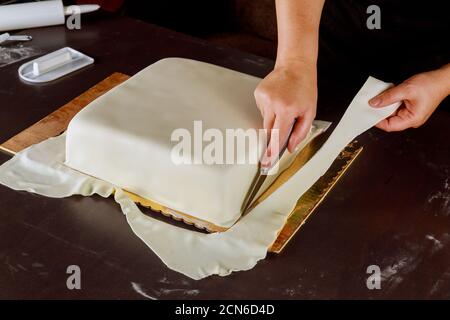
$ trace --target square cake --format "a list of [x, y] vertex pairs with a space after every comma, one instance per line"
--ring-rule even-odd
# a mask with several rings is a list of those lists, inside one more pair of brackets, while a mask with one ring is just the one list
[[170, 208], [225, 228], [230, 226], [240, 217], [243, 200], [257, 170], [257, 163], [232, 165], [184, 164], [175, 163], [171, 157], [175, 142], [171, 139], [174, 131], [183, 128], [193, 133], [194, 121], [202, 121], [202, 129], [214, 128], [219, 130], [261, 128], [262, 119], [254, 101], [253, 92], [260, 80], [255, 77], [206, 63], [180, 58], [167, 58], [154, 63], [125, 82], [97, 99], [82, 110], [73, 118], [68, 127], [66, 145], [66, 166], [109, 182], [126, 190]]
[[[182, 58], [168, 58], [156, 62], [94, 101], [79, 112], [71, 121], [67, 130], [65, 164], [71, 168], [111, 183], [125, 190], [163, 206], [213, 225], [218, 230], [229, 228], [240, 218], [245, 197], [258, 170], [258, 159], [267, 142], [259, 139], [257, 144], [248, 144], [244, 154], [247, 160], [252, 155], [257, 155], [255, 161], [240, 161], [237, 154], [231, 163], [212, 164], [196, 161], [195, 149], [200, 135], [211, 128], [225, 137], [228, 129], [262, 129], [262, 118], [256, 106], [253, 93], [261, 79], [242, 73], [206, 63]], [[190, 149], [184, 151], [181, 157], [174, 159], [174, 148], [178, 142], [173, 139], [180, 130], [191, 134]], [[286, 152], [282, 159], [283, 161], [294, 156]], [[330, 123], [317, 122], [322, 129]], [[209, 142], [202, 141], [200, 147], [204, 148]], [[311, 132], [305, 143], [314, 136]], [[202, 132], [197, 132], [200, 123]]]

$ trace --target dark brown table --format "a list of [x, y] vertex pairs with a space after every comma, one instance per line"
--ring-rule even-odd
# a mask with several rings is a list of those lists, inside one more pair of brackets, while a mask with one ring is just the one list
[[[145, 299], [144, 294], [158, 299], [263, 298], [287, 299], [308, 298], [450, 298], [450, 113], [439, 109], [423, 128], [388, 134], [373, 128], [359, 138], [365, 150], [280, 256], [271, 254], [250, 271], [235, 273], [227, 277], [214, 276], [201, 281], [195, 281], [168, 269], [132, 232], [119, 208], [113, 200], [96, 197], [75, 197], [64, 199], [53, 199], [0, 187], [0, 298], [54, 298], [71, 299], [86, 298]], [[222, 47], [128, 18], [108, 16], [82, 20], [82, 31], [70, 31], [61, 26], [31, 30], [33, 45], [47, 52], [69, 45], [95, 58], [96, 64], [51, 84], [31, 85], [22, 83], [17, 76], [18, 63], [0, 69], [0, 140], [4, 141], [86, 90], [115, 71], [131, 75], [161, 58], [175, 56], [198, 59], [259, 76], [267, 74], [273, 66], [272, 61]], [[352, 80], [338, 80], [326, 74], [321, 74], [318, 118], [336, 122], [367, 76], [355, 74]], [[66, 289], [66, 267], [77, 264], [82, 270], [82, 290]], [[368, 265], [378, 265], [382, 272], [381, 290], [369, 290], [366, 286]], [[8, 155], [0, 154], [0, 164], [9, 159]]]

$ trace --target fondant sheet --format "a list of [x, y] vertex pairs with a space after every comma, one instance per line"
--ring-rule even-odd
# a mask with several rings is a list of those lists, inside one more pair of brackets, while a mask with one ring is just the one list
[[258, 261], [265, 258], [267, 250], [274, 241], [299, 197], [327, 170], [343, 148], [357, 136], [391, 114], [398, 108], [399, 103], [381, 109], [370, 108], [368, 100], [391, 86], [370, 76], [348, 108], [332, 134], [321, 148], [295, 175], [252, 211], [226, 232], [210, 234], [206, 234], [177, 227], [142, 214], [138, 207], [116, 186], [73, 170], [63, 164], [65, 157], [65, 135], [49, 139], [22, 151], [0, 167], [0, 183], [16, 190], [22, 190], [51, 197], [61, 198], [77, 195], [89, 196], [96, 194], [107, 198], [114, 193], [114, 199], [120, 206], [132, 230], [140, 238], [154, 251], [168, 267], [194, 279], [200, 279], [212, 275], [224, 276], [236, 271], [252, 269]]

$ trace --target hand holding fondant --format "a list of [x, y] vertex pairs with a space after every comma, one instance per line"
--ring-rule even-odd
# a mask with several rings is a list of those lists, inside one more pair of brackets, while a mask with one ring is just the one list
[[450, 89], [450, 64], [440, 69], [415, 75], [402, 83], [385, 91], [372, 99], [369, 102], [372, 107], [383, 107], [396, 102], [404, 102], [394, 114], [378, 123], [377, 127], [385, 131], [400, 131], [409, 128], [416, 128], [423, 125], [443, 100], [449, 95]]

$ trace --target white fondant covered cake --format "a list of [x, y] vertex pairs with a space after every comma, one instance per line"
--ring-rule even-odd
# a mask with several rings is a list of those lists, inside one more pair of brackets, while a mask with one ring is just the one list
[[[173, 161], [172, 153], [176, 142], [170, 140], [174, 130], [184, 128], [189, 130], [194, 138], [194, 121], [201, 120], [203, 132], [210, 128], [217, 129], [224, 134], [226, 129], [245, 129], [262, 127], [262, 119], [255, 104], [253, 92], [261, 79], [252, 76], [202, 62], [178, 58], [170, 58], [156, 62], [99, 98], [79, 112], [69, 124], [66, 143], [66, 164], [75, 169], [114, 184], [126, 190], [170, 208], [225, 228], [231, 226], [240, 217], [243, 202], [257, 169], [257, 163], [235, 164], [180, 164]], [[194, 159], [195, 144], [193, 140], [190, 156]]]
[[263, 122], [254, 101], [253, 91], [261, 79], [202, 62], [177, 58], [169, 58], [154, 63], [119, 86], [97, 99], [78, 113], [70, 123], [67, 131], [66, 164], [73, 168], [119, 186], [127, 190], [171, 208], [223, 227], [231, 226], [239, 216], [245, 195], [257, 170], [257, 164], [221, 165], [193, 164], [175, 164], [170, 153], [176, 144], [170, 138], [175, 129], [185, 128], [193, 133], [194, 121], [202, 120], [202, 129], [215, 128], [222, 131], [232, 128], [259, 128]]

